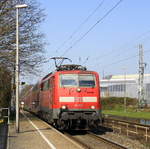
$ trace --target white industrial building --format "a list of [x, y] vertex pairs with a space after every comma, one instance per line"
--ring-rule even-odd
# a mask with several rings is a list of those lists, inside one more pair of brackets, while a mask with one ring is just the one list
[[[114, 75], [106, 77], [100, 81], [101, 87], [101, 96], [104, 97], [125, 97], [137, 98], [138, 100], [138, 81], [139, 75], [137, 74], [133, 74], [135, 75]], [[144, 77], [144, 98], [149, 105], [150, 103], [150, 74], [145, 74]]]

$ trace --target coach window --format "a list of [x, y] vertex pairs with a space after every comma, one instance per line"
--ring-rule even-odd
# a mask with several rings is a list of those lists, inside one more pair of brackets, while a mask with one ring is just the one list
[[43, 91], [43, 82], [40, 86], [40, 90]]
[[55, 78], [54, 75], [53, 77], [51, 77], [49, 81], [50, 83], [49, 84], [49, 88], [52, 88], [50, 89], [54, 88], [55, 84], [55, 80], [54, 82]]
[[33, 87], [33, 91], [37, 91], [38, 89], [38, 84], [37, 84]]
[[49, 88], [53, 87], [52, 86], [51, 80], [48, 80]]
[[43, 89], [44, 91], [49, 89], [49, 80], [48, 80], [46, 81], [45, 81], [43, 85]]

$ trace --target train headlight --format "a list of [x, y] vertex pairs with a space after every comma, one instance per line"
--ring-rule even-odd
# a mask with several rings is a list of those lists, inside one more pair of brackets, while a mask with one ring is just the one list
[[68, 108], [64, 105], [60, 108], [64, 109]]
[[77, 88], [77, 92], [81, 92], [81, 89], [79, 88]]
[[91, 109], [95, 109], [95, 106], [91, 106]]

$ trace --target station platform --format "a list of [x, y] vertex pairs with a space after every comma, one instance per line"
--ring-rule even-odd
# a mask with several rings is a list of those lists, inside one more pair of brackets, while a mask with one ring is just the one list
[[15, 123], [11, 123], [9, 126], [9, 130], [7, 142], [7, 149], [77, 149], [81, 148], [72, 142], [67, 139], [67, 136], [66, 138], [60, 133], [48, 124], [40, 119], [29, 113], [23, 111], [20, 116], [20, 132], [16, 134]]
[[0, 120], [0, 149], [2, 149], [6, 148], [7, 139], [8, 127], [7, 122], [3, 122], [3, 120]]

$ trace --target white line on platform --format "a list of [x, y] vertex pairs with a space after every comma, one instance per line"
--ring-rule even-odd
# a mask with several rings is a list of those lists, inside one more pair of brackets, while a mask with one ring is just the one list
[[46, 125], [56, 132], [56, 133], [60, 135], [66, 139], [70, 142], [71, 142], [76, 146], [81, 149], [84, 149], [81, 145], [71, 139], [67, 136], [62, 133], [53, 127], [52, 127], [44, 121], [42, 122], [46, 124], [44, 125]]
[[33, 122], [23, 113], [22, 113], [32, 125], [39, 133], [41, 136], [45, 141], [46, 143], [47, 141], [47, 143], [51, 148], [52, 149], [56, 149], [56, 148], [45, 136]]

